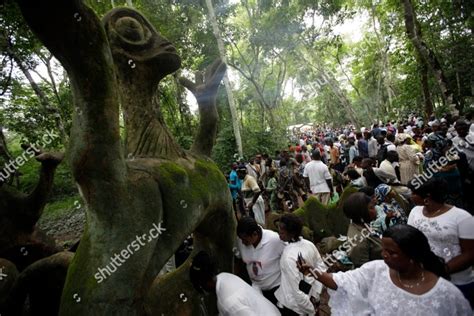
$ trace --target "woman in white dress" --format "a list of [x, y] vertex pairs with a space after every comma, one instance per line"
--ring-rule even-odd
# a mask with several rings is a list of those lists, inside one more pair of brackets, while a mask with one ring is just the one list
[[419, 166], [421, 162], [420, 157], [410, 143], [411, 143], [411, 139], [409, 135], [405, 134], [398, 135], [398, 140], [400, 145], [397, 147], [397, 151], [399, 158], [399, 167], [401, 179], [401, 183], [405, 185], [417, 174], [419, 174]]
[[329, 292], [331, 297], [329, 303], [333, 315], [384, 315], [391, 316], [399, 315], [436, 316], [455, 315], [462, 316], [472, 315], [472, 311], [468, 302], [458, 288], [444, 278], [449, 278], [446, 272], [443, 260], [431, 251], [426, 236], [415, 228], [408, 225], [395, 225], [385, 231], [382, 240], [382, 255], [384, 260], [377, 260], [369, 262], [355, 270], [330, 274], [313, 269], [304, 263], [302, 266], [296, 263], [304, 274], [310, 273], [330, 289]]
[[474, 307], [474, 278], [472, 266], [474, 265], [474, 220], [473, 216], [463, 209], [450, 205], [446, 203], [448, 189], [446, 181], [440, 178], [433, 178], [419, 186], [414, 180], [409, 186], [412, 191], [411, 201], [416, 205], [410, 213], [408, 220], [408, 224], [422, 231], [427, 237], [433, 252], [444, 259], [446, 263], [446, 269], [449, 273], [451, 278], [451, 282], [459, 288]]

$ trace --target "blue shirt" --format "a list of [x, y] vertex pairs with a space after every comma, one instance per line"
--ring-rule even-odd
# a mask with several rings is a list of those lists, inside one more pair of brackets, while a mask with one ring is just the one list
[[230, 171], [229, 180], [230, 183], [228, 184], [233, 200], [237, 200], [236, 199], [238, 195], [238, 192], [241, 187], [241, 181], [238, 177], [237, 172], [234, 170]]

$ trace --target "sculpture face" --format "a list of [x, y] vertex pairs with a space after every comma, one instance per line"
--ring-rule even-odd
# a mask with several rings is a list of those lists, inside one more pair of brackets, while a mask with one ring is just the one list
[[181, 60], [174, 46], [165, 38], [159, 34], [146, 18], [136, 11], [124, 8], [111, 10], [103, 19], [104, 27], [108, 36], [114, 59], [118, 57], [125, 57], [125, 62], [131, 60], [138, 65], [142, 64], [146, 67], [153, 69], [163, 76], [171, 73], [179, 69], [181, 64]]

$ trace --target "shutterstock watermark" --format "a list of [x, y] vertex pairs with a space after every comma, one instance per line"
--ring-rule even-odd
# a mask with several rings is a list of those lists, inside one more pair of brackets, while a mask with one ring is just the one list
[[42, 141], [39, 141], [34, 144], [30, 145], [30, 147], [25, 150], [22, 155], [10, 160], [9, 162], [4, 165], [3, 169], [4, 170], [0, 169], [0, 182], [6, 182], [11, 176], [15, 174], [18, 169], [22, 166], [30, 159], [36, 156], [39, 151], [40, 153], [40, 148], [46, 147], [47, 145], [51, 144], [53, 140], [59, 137], [59, 135], [54, 133], [51, 131], [47, 131], [42, 137]]
[[2, 272], [4, 271], [2, 270], [6, 267], [2, 267], [1, 269], [0, 267], [0, 281], [2, 281], [5, 276], [5, 279], [8, 275]]
[[142, 246], [144, 246], [153, 240], [158, 238], [166, 229], [161, 227], [162, 223], [161, 221], [158, 225], [154, 223], [152, 228], [149, 230], [148, 234], [144, 234], [140, 236], [137, 235], [135, 240], [130, 243], [123, 249], [118, 254], [114, 252], [114, 257], [110, 257], [110, 263], [103, 268], [98, 267], [98, 272], [94, 276], [98, 283], [100, 283], [117, 271], [118, 267], [119, 267], [136, 252], [140, 250]]
[[458, 152], [463, 152], [462, 147], [466, 148], [474, 145], [474, 137], [471, 135], [467, 135], [465, 141], [463, 140], [458, 144], [453, 144], [453, 147], [448, 150], [445, 155], [440, 157], [437, 161], [433, 161], [429, 163], [426, 169], [422, 174], [418, 174], [410, 181], [414, 188], [418, 189], [451, 161], [456, 160]]
[[332, 251], [332, 253], [327, 253], [322, 259], [328, 268], [335, 264], [341, 256], [341, 252], [349, 253], [351, 249], [352, 249], [362, 242], [371, 235], [377, 233], [369, 225], [365, 224], [363, 225], [366, 227], [361, 230], [360, 234], [355, 235], [353, 238], [347, 236], [347, 240], [335, 250]]

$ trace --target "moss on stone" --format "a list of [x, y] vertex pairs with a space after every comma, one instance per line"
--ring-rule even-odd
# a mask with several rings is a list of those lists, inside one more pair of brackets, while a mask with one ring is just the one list
[[351, 193], [358, 192], [356, 188], [349, 186], [343, 192], [338, 202], [330, 204], [326, 206], [319, 202], [316, 198], [311, 196], [307, 199], [302, 207], [294, 211], [293, 213], [301, 217], [308, 228], [312, 233], [313, 239], [315, 243], [326, 237], [332, 236], [343, 235], [347, 234], [347, 231], [349, 223], [349, 219], [345, 217], [342, 208], [344, 202]]

